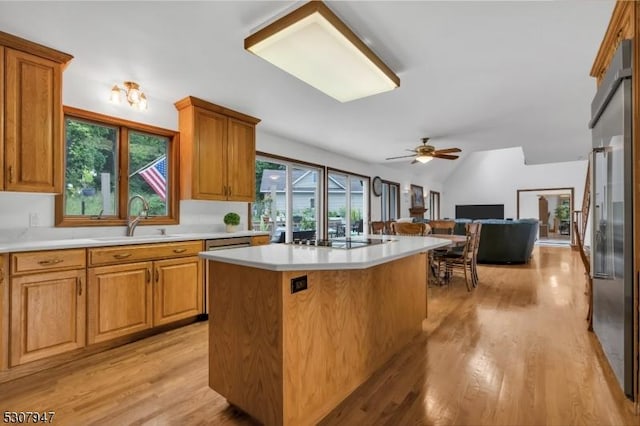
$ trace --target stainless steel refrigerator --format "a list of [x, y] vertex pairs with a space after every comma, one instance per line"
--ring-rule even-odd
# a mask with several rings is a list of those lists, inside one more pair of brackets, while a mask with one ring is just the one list
[[632, 45], [630, 40], [624, 40], [617, 50], [595, 96], [591, 106], [592, 114], [590, 125], [592, 132], [591, 178], [592, 220], [591, 269], [593, 281], [593, 328], [620, 385], [629, 398], [633, 398], [634, 380], [633, 371], [633, 265], [632, 202], [633, 198], [632, 177], [632, 96], [631, 87]]

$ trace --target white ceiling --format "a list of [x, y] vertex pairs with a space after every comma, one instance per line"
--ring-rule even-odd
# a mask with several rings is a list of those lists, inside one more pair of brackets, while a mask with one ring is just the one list
[[[527, 164], [585, 159], [590, 146], [590, 133], [587, 128], [596, 83], [588, 74], [614, 6], [614, 1], [573, 1], [433, 2], [361, 1], [328, 3], [329, 7], [349, 25], [401, 78], [401, 87], [394, 91], [342, 104], [243, 50], [243, 39], [274, 16], [292, 8], [292, 2], [41, 2], [0, 2], [0, 29], [75, 55], [65, 77], [75, 75], [108, 86], [127, 79], [139, 82], [152, 102], [172, 103], [189, 94], [262, 118], [261, 130], [373, 163], [385, 163], [384, 157], [403, 155], [405, 149], [417, 146], [424, 135], [438, 148], [461, 147], [464, 153], [522, 145]], [[421, 167], [448, 172], [456, 162], [435, 160]], [[386, 164], [405, 169], [410, 159]]]

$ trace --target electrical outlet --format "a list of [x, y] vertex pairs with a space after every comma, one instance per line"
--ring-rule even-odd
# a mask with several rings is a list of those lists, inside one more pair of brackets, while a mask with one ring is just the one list
[[32, 212], [30, 212], [29, 215], [29, 227], [35, 227], [39, 226], [39, 218], [38, 213]]
[[291, 279], [291, 294], [293, 294], [300, 291], [306, 290], [308, 287], [307, 279], [307, 275], [302, 276], [294, 278]]

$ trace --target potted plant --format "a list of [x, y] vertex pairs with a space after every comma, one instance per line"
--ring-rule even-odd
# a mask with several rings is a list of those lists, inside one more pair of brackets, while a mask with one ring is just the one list
[[226, 232], [236, 232], [237, 225], [239, 225], [240, 221], [240, 217], [237, 213], [231, 212], [229, 213], [228, 213], [224, 216], [223, 220], [226, 226]]

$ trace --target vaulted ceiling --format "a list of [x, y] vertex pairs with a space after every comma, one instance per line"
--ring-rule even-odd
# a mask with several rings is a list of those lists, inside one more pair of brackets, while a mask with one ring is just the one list
[[[401, 155], [420, 143], [420, 137], [429, 136], [436, 148], [461, 147], [464, 152], [522, 146], [527, 164], [585, 159], [591, 143], [587, 126], [596, 83], [588, 74], [613, 9], [614, 1], [576, 1], [429, 2], [370, 1], [328, 2], [329, 7], [359, 35], [401, 78], [401, 87], [394, 91], [342, 104], [243, 50], [243, 38], [266, 22], [296, 6], [291, 2], [4, 2], [0, 2], [0, 29], [75, 55], [65, 75], [65, 86], [78, 91], [78, 86], [66, 82], [76, 79], [100, 101], [109, 95], [101, 90], [124, 80], [138, 81], [144, 88], [151, 106], [145, 114], [154, 115], [154, 104], [171, 108], [174, 101], [191, 94], [262, 118], [261, 130], [362, 160], [405, 168], [409, 161], [385, 162], [384, 157]], [[453, 163], [439, 160], [415, 166], [445, 171]]]

